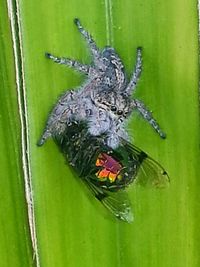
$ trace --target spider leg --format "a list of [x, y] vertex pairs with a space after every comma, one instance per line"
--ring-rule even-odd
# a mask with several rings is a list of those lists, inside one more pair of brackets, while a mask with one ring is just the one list
[[125, 90], [125, 92], [128, 94], [126, 95], [131, 95], [131, 93], [135, 91], [136, 86], [141, 74], [142, 68], [142, 49], [143, 48], [139, 47], [137, 49], [137, 57], [135, 66], [134, 71], [131, 78], [129, 83]]
[[60, 98], [50, 114], [50, 115], [47, 121], [46, 126], [40, 139], [37, 144], [39, 145], [37, 146], [42, 146], [46, 141], [49, 138], [53, 136], [60, 135], [66, 128], [66, 124], [74, 114], [75, 113], [74, 108], [73, 101], [76, 94], [76, 92], [72, 91], [68, 91], [62, 96]]
[[89, 48], [94, 59], [94, 62], [99, 61], [97, 60], [101, 57], [100, 52], [95, 42], [92, 37], [89, 33], [89, 32], [86, 31], [81, 24], [79, 19], [75, 17], [74, 22], [77, 27], [79, 31], [83, 36], [88, 44]]
[[135, 99], [132, 102], [132, 108], [133, 108], [137, 109], [142, 116], [154, 129], [159, 135], [160, 137], [164, 139], [166, 138], [166, 134], [162, 131], [159, 125], [153, 117], [151, 112], [150, 112], [142, 101]]
[[84, 74], [89, 74], [94, 72], [94, 68], [89, 65], [83, 64], [75, 60], [67, 58], [54, 56], [53, 55], [49, 53], [45, 53], [45, 56], [50, 59], [54, 61], [56, 63], [69, 66], [69, 67], [73, 68], [78, 71], [81, 72], [86, 73]]
[[108, 129], [107, 134], [106, 141], [107, 145], [113, 149], [116, 149], [120, 144], [121, 138], [125, 140], [129, 141], [129, 137], [128, 134], [124, 128], [123, 122], [116, 121], [115, 123], [113, 120], [113, 123], [109, 130]]

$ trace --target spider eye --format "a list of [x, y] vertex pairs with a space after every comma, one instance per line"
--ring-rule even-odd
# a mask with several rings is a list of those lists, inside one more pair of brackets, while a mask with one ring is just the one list
[[111, 111], [116, 111], [117, 110], [116, 106], [111, 106]]
[[122, 110], [118, 110], [117, 113], [117, 115], [122, 115], [123, 113], [123, 111]]
[[86, 116], [91, 116], [92, 114], [92, 110], [91, 109], [87, 109], [85, 110]]

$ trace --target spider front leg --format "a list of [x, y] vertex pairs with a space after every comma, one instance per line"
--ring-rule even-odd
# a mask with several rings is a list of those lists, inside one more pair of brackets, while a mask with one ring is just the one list
[[129, 136], [124, 127], [124, 123], [122, 120], [122, 122], [118, 120], [119, 121], [114, 121], [112, 122], [112, 126], [110, 128], [107, 132], [106, 142], [108, 146], [112, 148], [112, 149], [116, 149], [120, 145], [121, 139], [123, 139], [129, 141]]
[[37, 146], [42, 146], [46, 141], [49, 138], [53, 136], [60, 135], [66, 128], [66, 124], [70, 119], [73, 115], [75, 111], [73, 110], [74, 106], [73, 102], [74, 98], [77, 93], [73, 91], [69, 91], [71, 92], [67, 92], [60, 98], [50, 114], [50, 115], [46, 124], [46, 126], [40, 139], [37, 144], [39, 145]]
[[133, 74], [132, 75], [129, 83], [125, 90], [125, 92], [127, 95], [131, 95], [131, 93], [135, 91], [136, 86], [141, 74], [142, 68], [142, 49], [143, 48], [139, 47], [137, 49], [137, 55], [136, 62]]
[[53, 55], [49, 53], [45, 53], [45, 56], [50, 59], [54, 61], [56, 63], [66, 65], [69, 67], [73, 68], [78, 71], [83, 73], [87, 74], [87, 75], [95, 72], [94, 68], [93, 67], [89, 65], [83, 64], [75, 60], [69, 59], [70, 58], [59, 57], [53, 56]]
[[162, 131], [159, 125], [153, 117], [152, 114], [147, 108], [144, 103], [139, 100], [135, 99], [134, 99], [131, 104], [131, 105], [133, 109], [137, 109], [145, 120], [148, 121], [148, 122], [154, 129], [159, 135], [160, 137], [164, 139], [166, 138], [166, 134]]

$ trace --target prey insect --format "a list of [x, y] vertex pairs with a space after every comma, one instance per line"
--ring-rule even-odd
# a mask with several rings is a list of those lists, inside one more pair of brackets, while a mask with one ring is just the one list
[[123, 63], [114, 49], [114, 48], [106, 46], [103, 50], [100, 50], [91, 36], [83, 27], [78, 19], [74, 19], [75, 24], [87, 43], [93, 59], [92, 64], [88, 65], [79, 62], [68, 58], [62, 58], [54, 56], [50, 53], [46, 53], [46, 57], [57, 63], [69, 66], [87, 75], [86, 83], [78, 89], [65, 92], [58, 101], [50, 114], [44, 131], [38, 143], [39, 146], [43, 145], [48, 138], [52, 137], [58, 145], [68, 161], [74, 168], [98, 200], [117, 217], [124, 221], [131, 222], [133, 218], [131, 207], [126, 191], [124, 189], [134, 181], [139, 181], [143, 183], [150, 183], [155, 186], [165, 186], [168, 182], [168, 176], [166, 172], [159, 164], [129, 142], [129, 136], [124, 126], [133, 111], [139, 112], [142, 116], [153, 128], [158, 133], [161, 138], [167, 137], [143, 102], [137, 99], [131, 97], [134, 92], [142, 70], [142, 49], [138, 47], [135, 67], [129, 82], [126, 76]]

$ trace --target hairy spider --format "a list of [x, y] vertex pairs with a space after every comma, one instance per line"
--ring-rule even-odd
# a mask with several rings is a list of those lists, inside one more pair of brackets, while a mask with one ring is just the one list
[[124, 128], [124, 124], [134, 110], [137, 110], [149, 123], [162, 138], [167, 137], [161, 129], [151, 113], [140, 100], [130, 97], [135, 90], [142, 68], [142, 49], [137, 47], [137, 56], [134, 70], [129, 82], [127, 79], [122, 61], [119, 57], [114, 48], [107, 46], [102, 50], [99, 49], [92, 37], [83, 27], [77, 17], [74, 22], [78, 29], [85, 39], [89, 47], [93, 61], [90, 66], [68, 58], [62, 58], [54, 56], [50, 53], [46, 53], [46, 57], [59, 64], [66, 65], [86, 74], [88, 78], [85, 84], [81, 86], [78, 90], [73, 90], [65, 92], [58, 101], [50, 114], [44, 131], [38, 145], [43, 145], [47, 138], [51, 137], [62, 136], [68, 124], [72, 121], [83, 121], [87, 123], [88, 131], [92, 136], [98, 136], [105, 133], [105, 144], [114, 149], [119, 146], [121, 138], [128, 140], [129, 138], [128, 134]]

